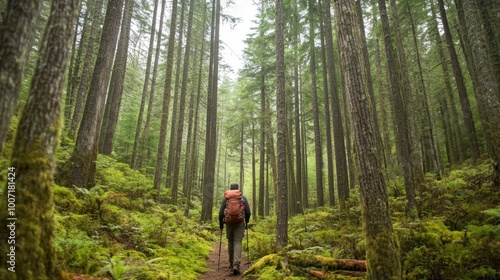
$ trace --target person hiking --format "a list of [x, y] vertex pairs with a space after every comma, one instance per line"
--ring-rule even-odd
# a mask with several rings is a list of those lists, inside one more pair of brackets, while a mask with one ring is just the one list
[[219, 213], [220, 234], [221, 234], [225, 223], [226, 225], [226, 236], [228, 240], [228, 248], [230, 268], [235, 276], [241, 273], [239, 269], [242, 249], [242, 241], [244, 237], [244, 231], [251, 217], [250, 207], [247, 198], [243, 195], [239, 189], [239, 185], [235, 183], [232, 183], [229, 190], [224, 193], [224, 197], [222, 201]]

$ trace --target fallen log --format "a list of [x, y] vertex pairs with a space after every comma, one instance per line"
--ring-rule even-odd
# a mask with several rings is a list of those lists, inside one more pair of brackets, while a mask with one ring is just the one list
[[308, 274], [311, 276], [321, 279], [335, 279], [340, 275], [352, 277], [357, 278], [364, 278], [366, 273], [365, 272], [357, 271], [343, 271], [345, 270], [339, 271], [335, 271], [335, 273], [326, 272], [315, 270], [308, 270]]
[[346, 259], [337, 259], [314, 255], [306, 254], [293, 254], [288, 256], [287, 257], [291, 264], [302, 267], [316, 267], [321, 268], [325, 270], [338, 270], [357, 271], [361, 271], [366, 272], [366, 260]]
[[340, 274], [356, 277], [362, 277], [366, 271], [366, 260], [346, 259], [337, 259], [321, 256], [309, 254], [287, 254], [283, 255], [271, 254], [263, 257], [253, 264], [249, 269], [244, 272], [244, 276], [251, 274], [261, 269], [266, 266], [273, 266], [280, 270], [284, 270], [285, 274], [290, 273], [289, 269], [295, 267], [302, 269], [303, 273], [313, 274], [324, 273], [316, 269], [320, 269], [328, 272]]

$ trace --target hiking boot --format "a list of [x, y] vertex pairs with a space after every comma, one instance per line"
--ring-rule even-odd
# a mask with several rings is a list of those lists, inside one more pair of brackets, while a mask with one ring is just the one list
[[240, 274], [239, 265], [234, 265], [232, 269], [233, 275], [238, 275]]

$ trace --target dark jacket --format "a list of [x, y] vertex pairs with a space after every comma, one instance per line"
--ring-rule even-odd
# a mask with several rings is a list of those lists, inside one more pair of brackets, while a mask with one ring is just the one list
[[[224, 210], [226, 207], [226, 198], [224, 197], [222, 201], [222, 202], [219, 213], [219, 221], [221, 231], [223, 229], [224, 221]], [[242, 199], [245, 205], [245, 211], [244, 209], [245, 215], [245, 223], [248, 224], [251, 214], [250, 207], [247, 198], [243, 195], [242, 194]]]

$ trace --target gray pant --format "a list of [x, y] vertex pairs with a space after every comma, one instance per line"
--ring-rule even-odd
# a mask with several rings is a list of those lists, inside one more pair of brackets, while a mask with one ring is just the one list
[[244, 237], [245, 223], [241, 222], [236, 224], [226, 224], [226, 236], [228, 240], [228, 246], [229, 260], [230, 264], [238, 266], [240, 265], [240, 261], [242, 249], [242, 241]]

